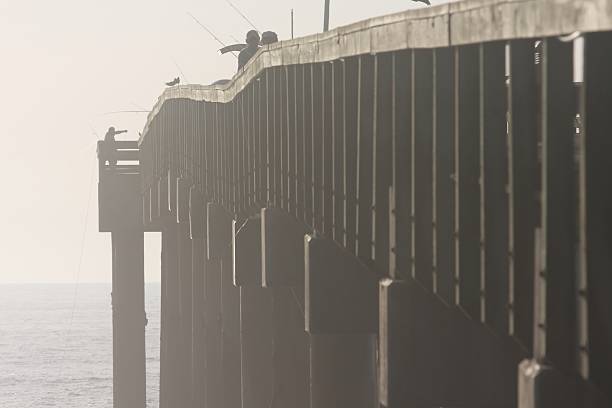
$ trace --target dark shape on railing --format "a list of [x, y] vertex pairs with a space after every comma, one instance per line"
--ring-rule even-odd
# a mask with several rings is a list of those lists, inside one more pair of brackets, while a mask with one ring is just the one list
[[278, 42], [278, 36], [275, 32], [271, 31], [266, 31], [262, 33], [261, 40], [261, 45], [269, 45]]
[[239, 52], [243, 50], [243, 49], [247, 47], [247, 44], [241, 43], [236, 43], [238, 44], [234, 44], [226, 46], [220, 49], [219, 51], [222, 55], [231, 52]]
[[166, 83], [167, 86], [171, 87], [179, 84], [180, 82], [180, 77], [176, 77], [171, 81]]

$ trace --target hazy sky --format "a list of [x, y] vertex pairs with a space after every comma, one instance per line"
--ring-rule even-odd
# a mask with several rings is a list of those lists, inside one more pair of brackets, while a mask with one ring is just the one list
[[[106, 282], [111, 278], [111, 258], [110, 235], [97, 233], [97, 171], [94, 140], [103, 136], [109, 125], [130, 129], [127, 139], [136, 139], [147, 117], [142, 114], [104, 115], [110, 111], [149, 109], [163, 90], [163, 82], [180, 75], [190, 83], [207, 83], [234, 74], [236, 62], [232, 56], [219, 56], [217, 43], [185, 13], [190, 11], [226, 42], [232, 42], [232, 37], [242, 39], [249, 27], [224, 0], [107, 0], [103, 1], [83, 0], [0, 0], [0, 74], [2, 94], [0, 101], [1, 146], [0, 151], [0, 213], [3, 220], [0, 231], [0, 282], [71, 282], [77, 279], [83, 282]], [[295, 36], [317, 33], [322, 27], [323, 1], [269, 0], [233, 0], [261, 30], [273, 29], [283, 39], [290, 37], [290, 9], [295, 8]], [[331, 25], [338, 26], [369, 17], [421, 6], [408, 0], [332, 0]], [[159, 238], [152, 234], [146, 241], [147, 280], [159, 280]], [[78, 270], [82, 248], [82, 266]], [[436, 5], [446, 1], [432, 0]]]

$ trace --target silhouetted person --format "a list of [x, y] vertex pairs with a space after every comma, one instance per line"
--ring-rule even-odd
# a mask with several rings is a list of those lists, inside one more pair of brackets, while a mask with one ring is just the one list
[[271, 44], [278, 42], [278, 37], [276, 33], [272, 31], [267, 31], [263, 33], [262, 32], [261, 41], [261, 45], [263, 46]]
[[238, 59], [238, 70], [241, 70], [256, 53], [259, 49], [260, 37], [257, 31], [252, 30], [247, 33], [246, 40], [247, 45], [240, 53]]
[[121, 130], [117, 131], [114, 127], [110, 127], [105, 135], [104, 139], [106, 151], [105, 153], [108, 158], [109, 165], [114, 166], [116, 165], [117, 161], [115, 158], [111, 158], [111, 155], [115, 152], [114, 145], [110, 144], [115, 142], [115, 136], [123, 133], [127, 133], [127, 130]]
[[167, 86], [171, 87], [179, 84], [180, 82], [180, 77], [176, 77], [171, 81], [166, 83]]

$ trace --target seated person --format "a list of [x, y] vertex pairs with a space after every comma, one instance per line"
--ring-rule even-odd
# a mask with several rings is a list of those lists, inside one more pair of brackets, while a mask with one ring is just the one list
[[276, 33], [272, 31], [267, 31], [262, 34], [261, 41], [261, 43], [263, 46], [271, 44], [278, 42], [278, 37]]

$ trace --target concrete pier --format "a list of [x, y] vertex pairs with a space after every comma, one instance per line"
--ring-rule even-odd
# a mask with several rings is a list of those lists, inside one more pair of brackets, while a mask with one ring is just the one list
[[430, 8], [380, 17], [317, 35], [266, 46], [223, 88], [194, 85], [168, 87], [151, 111], [139, 142], [118, 142], [107, 150], [119, 164], [111, 166], [100, 156], [100, 231], [113, 233], [114, 390], [116, 407], [144, 406], [142, 238], [146, 231], [162, 232], [161, 408], [408, 408], [443, 407], [556, 408], [608, 407], [612, 398], [611, 218], [610, 169], [612, 8], [603, 0], [465, 0]]

